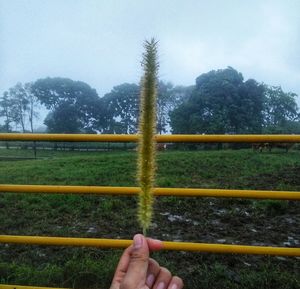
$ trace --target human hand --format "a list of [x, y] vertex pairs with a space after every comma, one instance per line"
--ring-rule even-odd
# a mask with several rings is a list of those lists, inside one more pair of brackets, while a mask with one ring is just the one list
[[126, 249], [121, 257], [114, 276], [110, 289], [183, 289], [183, 281], [178, 277], [171, 274], [169, 270], [161, 266], [153, 259], [149, 257], [149, 251], [160, 250], [163, 246], [161, 241], [148, 238], [146, 239], [142, 234], [136, 234], [133, 239], [133, 244]]

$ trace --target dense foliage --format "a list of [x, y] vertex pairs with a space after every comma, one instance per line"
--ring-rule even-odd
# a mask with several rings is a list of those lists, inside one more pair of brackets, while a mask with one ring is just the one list
[[[197, 78], [195, 86], [176, 86], [162, 81], [158, 82], [157, 113], [157, 132], [161, 134], [170, 131], [174, 133], [227, 133], [231, 134], [240, 133], [300, 133], [299, 110], [296, 102], [297, 94], [290, 92], [284, 92], [281, 87], [274, 87], [260, 83], [253, 79], [244, 80], [242, 74], [231, 67], [225, 69], [215, 70], [202, 74]], [[23, 84], [19, 83], [5, 92], [0, 99], [0, 117], [2, 121], [0, 128], [2, 132], [15, 130], [24, 132], [29, 131], [34, 132], [34, 125], [41, 107], [48, 110], [48, 114], [44, 120], [48, 132], [65, 133], [136, 133], [139, 110], [139, 103], [140, 85], [132, 83], [124, 83], [116, 86], [108, 93], [101, 97], [86, 83], [65, 78], [56, 77], [40, 79], [32, 83]]]
[[299, 128], [299, 116], [297, 104], [295, 99], [296, 95], [292, 93], [284, 93], [280, 87], [270, 87], [259, 83], [252, 79], [244, 81], [242, 74], [230, 67], [225, 69], [213, 71], [200, 75], [196, 80], [196, 84], [190, 96], [186, 101], [171, 112], [171, 126], [174, 133], [213, 133], [226, 134], [272, 132], [276, 131], [281, 132], [286, 132], [287, 126], [291, 127], [291, 122], [297, 122]]

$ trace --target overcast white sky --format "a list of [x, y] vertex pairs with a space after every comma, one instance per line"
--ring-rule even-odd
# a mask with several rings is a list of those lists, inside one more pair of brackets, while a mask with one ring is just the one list
[[150, 0], [109, 0], [0, 0], [0, 93], [19, 82], [34, 81], [39, 78], [59, 76], [84, 81], [96, 88], [100, 97], [110, 91], [113, 86], [126, 82], [138, 82], [141, 74], [140, 65], [143, 41], [154, 36], [159, 40], [160, 70], [160, 79], [179, 85], [193, 85], [197, 76], [210, 70], [224, 68], [231, 66], [243, 73], [245, 79], [251, 78], [273, 85], [281, 85], [285, 91], [293, 91], [300, 95], [300, 0], [187, 0]]

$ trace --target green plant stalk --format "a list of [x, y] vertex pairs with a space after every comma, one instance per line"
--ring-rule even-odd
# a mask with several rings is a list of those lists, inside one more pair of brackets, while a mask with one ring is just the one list
[[139, 130], [138, 157], [138, 171], [137, 175], [140, 188], [138, 207], [138, 219], [143, 230], [143, 234], [146, 235], [147, 230], [150, 226], [153, 213], [153, 192], [156, 162], [156, 144], [155, 140], [156, 126], [156, 106], [157, 84], [157, 73], [159, 65], [157, 59], [157, 42], [153, 39], [150, 41], [146, 41], [144, 45], [145, 49], [142, 65], [143, 65], [144, 73], [141, 84], [140, 105]]

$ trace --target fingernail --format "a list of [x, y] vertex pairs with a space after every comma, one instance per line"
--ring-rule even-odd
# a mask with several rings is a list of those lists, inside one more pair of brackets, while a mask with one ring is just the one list
[[177, 284], [173, 284], [171, 287], [171, 289], [178, 289], [178, 288]]
[[165, 283], [164, 282], [160, 282], [157, 287], [157, 289], [165, 289], [166, 287]]
[[134, 241], [134, 249], [138, 249], [142, 247], [143, 241], [142, 235], [138, 234], [136, 235], [135, 235], [133, 239]]
[[153, 274], [150, 274], [147, 278], [146, 283], [148, 287], [151, 287], [153, 284], [155, 280], [155, 278]]

